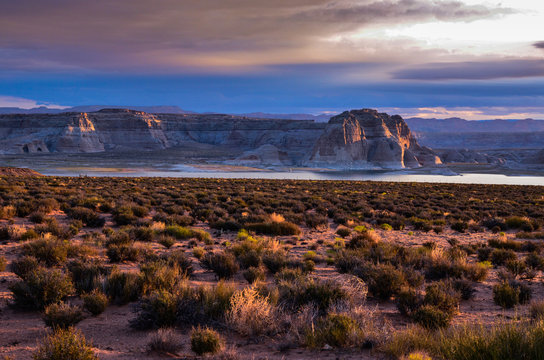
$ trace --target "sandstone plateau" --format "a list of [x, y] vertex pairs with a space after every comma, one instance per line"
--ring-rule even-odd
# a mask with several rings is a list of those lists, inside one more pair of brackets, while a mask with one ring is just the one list
[[308, 120], [265, 119], [231, 115], [211, 114], [152, 114], [140, 111], [121, 109], [104, 109], [96, 112], [75, 112], [55, 114], [20, 114], [0, 115], [0, 154], [15, 154], [64, 153], [70, 154], [125, 151], [163, 150], [182, 146], [198, 148], [203, 145], [233, 149], [238, 155], [232, 158], [216, 159], [228, 163], [257, 166], [315, 166], [338, 169], [401, 169], [440, 164], [440, 159], [431, 149], [420, 146], [401, 116], [392, 116], [369, 109], [347, 111], [330, 119], [329, 123], [320, 123]]

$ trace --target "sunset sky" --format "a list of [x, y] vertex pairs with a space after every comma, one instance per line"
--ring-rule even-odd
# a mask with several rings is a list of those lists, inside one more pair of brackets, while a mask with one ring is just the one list
[[350, 108], [370, 107], [407, 116], [445, 117], [458, 116], [470, 119], [503, 118], [544, 118], [544, 0], [477, 1], [473, 0], [104, 0], [0, 0], [0, 106], [34, 107], [44, 105], [53, 107], [96, 104], [113, 105], [177, 105], [188, 110], [238, 113], [257, 111], [279, 113], [306, 112], [310, 113], [335, 112]]

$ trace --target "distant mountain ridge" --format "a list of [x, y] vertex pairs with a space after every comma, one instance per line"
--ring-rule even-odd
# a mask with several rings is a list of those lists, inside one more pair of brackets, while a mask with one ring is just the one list
[[472, 121], [459, 118], [436, 119], [416, 118], [409, 118], [405, 120], [412, 131], [418, 133], [484, 133], [507, 132], [539, 132], [544, 131], [544, 120], [525, 119], [521, 120], [500, 120], [502, 119]]

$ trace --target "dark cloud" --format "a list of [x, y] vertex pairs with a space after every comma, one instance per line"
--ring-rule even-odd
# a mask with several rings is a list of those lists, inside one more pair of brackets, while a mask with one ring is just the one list
[[400, 70], [393, 73], [394, 79], [411, 80], [487, 80], [505, 78], [516, 78], [537, 77], [544, 76], [544, 60], [502, 60], [504, 61], [486, 62], [469, 62], [429, 64], [419, 67]]
[[202, 56], [212, 57], [208, 61], [214, 64], [230, 63], [220, 57], [227, 53], [233, 57], [232, 62], [241, 61], [261, 63], [298, 62], [313, 55], [320, 58], [319, 62], [328, 61], [334, 51], [324, 52], [320, 42], [324, 38], [376, 24], [412, 23], [430, 20], [453, 21], [467, 21], [512, 13], [512, 9], [465, 4], [455, 0], [224, 0], [158, 0], [154, 1], [144, 0], [22, 0], [18, 1], [3, 1], [0, 16], [0, 49], [24, 50], [32, 52], [46, 63], [65, 64], [72, 66], [126, 68], [132, 65], [169, 66], [184, 66], [203, 63]]
[[540, 49], [544, 49], [544, 41], [539, 41], [541, 42], [537, 42], [533, 44], [534, 47]]

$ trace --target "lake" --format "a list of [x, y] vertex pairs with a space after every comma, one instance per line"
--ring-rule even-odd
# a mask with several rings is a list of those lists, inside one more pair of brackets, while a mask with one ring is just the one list
[[188, 167], [182, 167], [176, 170], [165, 170], [134, 168], [80, 168], [62, 168], [40, 169], [41, 174], [59, 176], [99, 176], [140, 177], [173, 177], [218, 178], [275, 179], [316, 180], [342, 180], [365, 181], [413, 182], [476, 184], [536, 185], [544, 186], [544, 176], [510, 176], [502, 174], [476, 173], [468, 173], [456, 175], [442, 175], [404, 172], [400, 171], [385, 172], [381, 171], [286, 171], [270, 171], [266, 170], [252, 171], [201, 170]]

